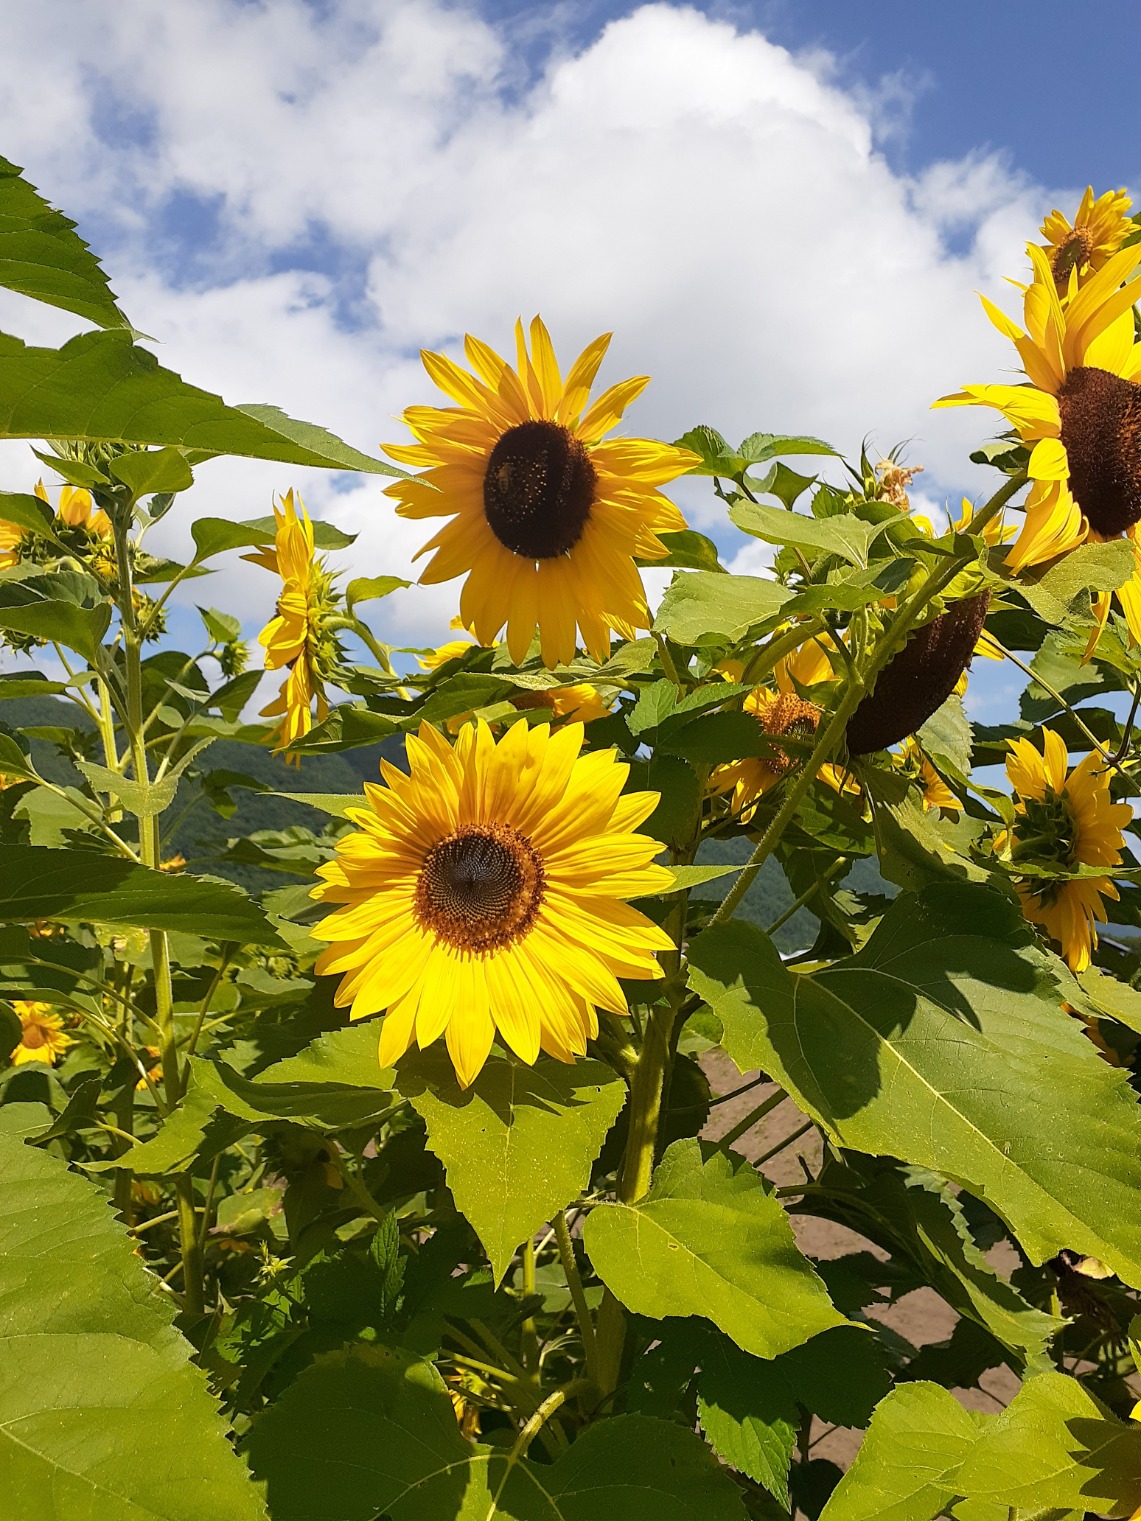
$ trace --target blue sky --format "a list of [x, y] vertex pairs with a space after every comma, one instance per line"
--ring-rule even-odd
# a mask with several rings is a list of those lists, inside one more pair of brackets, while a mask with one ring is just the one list
[[[616, 333], [603, 382], [642, 372], [655, 378], [629, 419], [631, 430], [669, 438], [702, 421], [737, 439], [757, 429], [821, 434], [850, 455], [907, 440], [924, 511], [988, 492], [989, 476], [966, 457], [993, 430], [986, 415], [929, 411], [931, 400], [967, 380], [1006, 379], [1012, 355], [981, 317], [976, 289], [1013, 304], [1004, 276], [1022, 273], [1023, 244], [1052, 205], [1070, 208], [1089, 179], [1101, 190], [1130, 182], [1137, 172], [1131, 68], [1138, 22], [1115, 0], [1070, 40], [1073, 8], [1050, 3], [757, 0], [752, 4], [518, 4], [513, 0], [53, 0], [51, 7], [15, 7], [6, 32], [6, 74], [22, 86], [0, 92], [0, 149], [73, 216], [102, 254], [135, 325], [159, 338], [162, 361], [233, 401], [272, 401], [371, 450], [402, 435], [394, 416], [407, 404], [434, 399], [416, 358], [420, 345], [455, 350], [466, 329], [504, 348], [515, 316], [541, 310], [567, 356], [603, 329]], [[310, 507], [359, 533], [352, 573], [409, 572], [424, 529], [395, 520], [377, 484], [222, 461], [202, 469], [189, 509], [233, 516], [263, 515], [273, 492], [298, 485]], [[417, 643], [438, 637], [454, 609], [459, 583], [394, 597], [392, 637]], [[688, 483], [678, 496], [740, 570], [763, 569], [766, 551], [734, 538], [705, 489]], [[215, 582], [215, 599], [241, 604], [255, 629], [273, 601], [270, 578], [245, 565]], [[0, 325], [34, 341], [61, 342], [67, 323], [0, 299]], [[28, 452], [2, 448], [0, 462], [12, 484], [28, 484], [39, 468]], [[171, 516], [165, 548], [178, 554], [187, 526]]]

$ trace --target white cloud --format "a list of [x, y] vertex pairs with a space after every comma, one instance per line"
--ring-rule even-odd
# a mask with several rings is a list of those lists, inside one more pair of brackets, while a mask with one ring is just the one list
[[[987, 477], [965, 459], [989, 424], [970, 412], [929, 412], [929, 401], [967, 379], [998, 377], [1012, 356], [979, 312], [975, 288], [999, 295], [1045, 198], [999, 157], [976, 155], [905, 180], [875, 151], [885, 100], [838, 86], [826, 55], [794, 56], [763, 38], [679, 5], [649, 4], [612, 23], [587, 47], [561, 47], [533, 83], [524, 85], [508, 39], [471, 10], [427, 0], [335, 0], [326, 6], [205, 0], [58, 0], [49, 8], [19, 7], [6, 41], [8, 73], [22, 82], [0, 102], [2, 145], [56, 201], [108, 233], [111, 273], [135, 323], [162, 338], [162, 361], [233, 400], [270, 400], [369, 449], [399, 436], [390, 414], [432, 393], [413, 356], [420, 343], [450, 348], [467, 328], [503, 348], [516, 313], [542, 310], [565, 354], [607, 328], [617, 331], [604, 379], [648, 371], [656, 381], [630, 416], [630, 428], [670, 438], [703, 420], [735, 439], [756, 429], [818, 433], [853, 454], [867, 432], [883, 450], [905, 438], [931, 497], [983, 490]], [[394, 518], [376, 480], [335, 497], [327, 478], [248, 463], [206, 465], [190, 506], [228, 516], [265, 512], [270, 491], [296, 479], [311, 505], [361, 533], [353, 568], [406, 572], [424, 529]], [[181, 280], [168, 215], [173, 194], [213, 199], [218, 235], [206, 250], [187, 249]], [[399, 636], [422, 640], [441, 627], [455, 602], [456, 584], [394, 601]], [[367, 286], [290, 267], [290, 252], [316, 227], [346, 268], [367, 270]], [[270, 590], [246, 567], [210, 593], [240, 595], [253, 620]], [[720, 509], [703, 487], [686, 486], [683, 500], [707, 527]]]

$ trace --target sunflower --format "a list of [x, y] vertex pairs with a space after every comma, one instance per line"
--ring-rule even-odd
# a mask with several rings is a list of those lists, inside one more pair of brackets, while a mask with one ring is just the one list
[[574, 658], [577, 625], [586, 649], [598, 663], [607, 659], [612, 629], [625, 639], [651, 621], [635, 558], [658, 559], [668, 554], [657, 533], [684, 530], [683, 515], [657, 490], [698, 462], [691, 452], [644, 439], [605, 439], [648, 383], [646, 376], [615, 384], [587, 409], [589, 391], [610, 340], [606, 334], [589, 344], [563, 381], [547, 329], [537, 316], [530, 327], [530, 354], [521, 321], [516, 325], [517, 365], [514, 369], [487, 345], [469, 335], [464, 346], [474, 376], [439, 353], [422, 352], [429, 376], [457, 407], [409, 407], [402, 416], [418, 442], [386, 449], [393, 458], [425, 470], [386, 489], [403, 517], [447, 517], [451, 519], [417, 554], [435, 551], [420, 579], [430, 585], [466, 575], [460, 599], [460, 618], [482, 644], [491, 645], [506, 624], [510, 659], [521, 665], [537, 628], [542, 660], [549, 668]]
[[[798, 749], [783, 750], [776, 741], [785, 736], [801, 741], [815, 737], [822, 714], [821, 707], [800, 694], [805, 690], [834, 678], [824, 637], [811, 638], [777, 662], [772, 671], [775, 687], [759, 687], [744, 695], [742, 710], [755, 718], [763, 732], [774, 741], [769, 754], [716, 766], [709, 776], [708, 791], [716, 793], [731, 793], [731, 811], [745, 824], [751, 819], [762, 796], [774, 787], [802, 757]], [[852, 790], [852, 782], [840, 768], [829, 764], [821, 768], [818, 776], [837, 791]], [[744, 663], [732, 660], [720, 663], [719, 671], [727, 680], [740, 681]]]
[[332, 591], [333, 575], [326, 569], [324, 560], [315, 555], [313, 526], [299, 495], [295, 502], [292, 490], [283, 497], [280, 510], [274, 503], [276, 530], [274, 547], [242, 557], [279, 575], [283, 584], [273, 617], [258, 636], [266, 652], [265, 665], [268, 670], [288, 669], [277, 698], [261, 711], [261, 716], [280, 719], [275, 735], [275, 750], [287, 750], [329, 712], [324, 682], [340, 652], [328, 620], [335, 606]]
[[893, 763], [911, 779], [917, 782], [921, 791], [924, 810], [946, 809], [950, 811], [961, 812], [963, 806], [961, 801], [942, 778], [913, 736], [909, 736], [903, 742], [899, 753], [893, 757]]
[[[93, 537], [101, 539], [112, 539], [114, 530], [110, 519], [102, 508], [95, 507], [90, 492], [85, 489], [63, 485], [60, 489], [60, 498], [56, 514], [58, 521], [68, 527], [86, 529]], [[34, 494], [46, 504], [50, 505], [46, 489], [41, 479], [34, 488]]]
[[[1030, 244], [1036, 277], [1025, 293], [1025, 332], [983, 297], [990, 320], [1015, 343], [1030, 383], [1026, 385], [972, 385], [934, 405], [984, 404], [999, 409], [1031, 449], [1028, 470], [1032, 484], [1024, 508], [1026, 521], [1005, 562], [1016, 572], [1071, 551], [1086, 540], [1100, 542], [1125, 536], [1133, 545], [1135, 569], [1132, 578], [1115, 592], [1134, 638], [1141, 641], [1141, 554], [1135, 537], [1141, 513], [1141, 412], [1141, 344], [1134, 343], [1132, 305], [1138, 293], [1134, 284], [1122, 285], [1141, 261], [1141, 244], [1117, 252], [1062, 306], [1045, 252]], [[1110, 595], [1094, 599], [1099, 626], [1108, 615]]]
[[1125, 190], [1109, 191], [1095, 199], [1091, 185], [1085, 191], [1072, 224], [1061, 211], [1055, 209], [1044, 220], [1040, 231], [1047, 242], [1042, 251], [1047, 256], [1059, 293], [1066, 294], [1073, 273], [1079, 285], [1086, 275], [1098, 272], [1121, 247], [1127, 236], [1135, 230], [1135, 224], [1128, 215], [1132, 202]]
[[[1017, 871], [1018, 860], [1069, 870], [1078, 865], [1110, 868], [1120, 862], [1124, 840], [1122, 832], [1133, 816], [1129, 804], [1111, 802], [1108, 771], [1099, 755], [1091, 751], [1067, 777], [1067, 749], [1058, 733], [1044, 728], [1041, 754], [1029, 739], [1013, 740], [1005, 768], [1015, 795], [1015, 823], [995, 842]], [[1095, 922], [1107, 920], [1102, 898], [1119, 896], [1111, 877], [1083, 877], [1055, 880], [1037, 876], [1015, 880], [1025, 915], [1044, 928], [1059, 945], [1072, 970], [1080, 972], [1090, 966], [1091, 950], [1097, 945]]]
[[572, 723], [556, 732], [518, 720], [497, 743], [484, 721], [465, 725], [454, 747], [427, 722], [407, 742], [409, 775], [381, 760], [385, 787], [366, 784], [364, 806], [347, 811], [358, 830], [337, 842], [337, 859], [321, 868], [314, 896], [339, 906], [312, 931], [330, 944], [317, 962], [318, 973], [344, 974], [334, 1001], [356, 1018], [387, 1010], [378, 1045], [381, 1066], [393, 1064], [414, 1041], [425, 1048], [443, 1034], [461, 1086], [470, 1086], [484, 1064], [496, 1032], [522, 1060], [533, 1064], [540, 1050], [571, 1062], [597, 1031], [596, 1006], [626, 1014], [627, 1001], [617, 978], [647, 979], [662, 976], [654, 953], [674, 948], [668, 935], [622, 899], [663, 890], [674, 879], [653, 861], [660, 843], [635, 832], [657, 805], [657, 793], [621, 794], [629, 769], [609, 750], [580, 755], [583, 727]]
[[[547, 709], [556, 721], [565, 719], [586, 723], [607, 715], [612, 709], [592, 684], [583, 683], [544, 689], [520, 691], [510, 700], [516, 710]], [[465, 631], [469, 638], [452, 640], [415, 658], [425, 671], [436, 671], [450, 660], [460, 658], [474, 648], [480, 647], [469, 630], [464, 629], [463, 621], [457, 618], [451, 621], [451, 629]], [[469, 710], [446, 720], [446, 729], [453, 735], [475, 715]], [[492, 647], [498, 647], [498, 641], [492, 641]]]
[[56, 1061], [73, 1043], [72, 1038], [63, 1033], [63, 1018], [52, 1012], [50, 1003], [14, 999], [12, 1006], [20, 1019], [21, 1027], [20, 1041], [9, 1055], [15, 1066], [34, 1062], [54, 1067]]

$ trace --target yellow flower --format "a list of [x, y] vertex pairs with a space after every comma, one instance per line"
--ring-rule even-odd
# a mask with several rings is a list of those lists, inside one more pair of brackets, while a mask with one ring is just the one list
[[[108, 539], [113, 538], [113, 529], [110, 519], [102, 509], [94, 506], [90, 492], [85, 489], [72, 487], [66, 484], [60, 487], [60, 498], [56, 516], [60, 523], [70, 528], [83, 528], [97, 538]], [[34, 489], [34, 494], [41, 500], [50, 505], [46, 489], [41, 479]]]
[[[759, 757], [749, 757], [715, 767], [709, 778], [709, 790], [718, 793], [730, 792], [732, 813], [745, 823], [751, 819], [762, 796], [778, 783], [795, 763], [803, 758], [798, 751], [785, 751], [775, 743], [770, 753]], [[759, 687], [747, 694], [742, 703], [743, 711], [754, 716], [764, 733], [775, 740], [787, 735], [799, 739], [811, 739], [816, 733], [821, 715], [820, 708], [791, 691], [775, 691]]]
[[38, 1063], [54, 1066], [58, 1057], [63, 1055], [73, 1042], [63, 1031], [63, 1018], [51, 1011], [51, 1004], [37, 1001], [15, 1000], [12, 1005], [21, 1022], [21, 1040], [9, 1055], [15, 1065]]
[[17, 564], [20, 558], [19, 549], [24, 537], [24, 532], [19, 526], [0, 519], [0, 570], [9, 568]]
[[[777, 661], [771, 674], [777, 690], [767, 687], [756, 688], [743, 698], [742, 710], [754, 716], [764, 732], [775, 740], [784, 734], [799, 739], [811, 738], [818, 728], [822, 708], [801, 696], [801, 692], [835, 677], [827, 650], [832, 641], [828, 635], [817, 635]], [[775, 744], [770, 755], [746, 758], [713, 768], [707, 790], [717, 793], [732, 792], [731, 809], [744, 822], [751, 820], [760, 799], [803, 757], [797, 749], [786, 752]], [[830, 764], [820, 768], [819, 777], [838, 791], [859, 789], [844, 770]], [[744, 662], [726, 659], [716, 668], [727, 681], [740, 682], [744, 672]], [[780, 625], [774, 633], [783, 633], [788, 625]]]
[[1095, 199], [1091, 185], [1085, 191], [1072, 224], [1061, 211], [1055, 209], [1044, 220], [1040, 232], [1048, 241], [1042, 250], [1047, 256], [1059, 293], [1066, 294], [1072, 274], [1076, 275], [1079, 286], [1085, 276], [1097, 272], [1120, 248], [1126, 237], [1136, 229], [1128, 214], [1132, 200], [1124, 190], [1110, 191]]
[[957, 812], [962, 811], [962, 803], [936, 770], [912, 735], [903, 741], [900, 753], [893, 759], [897, 767], [914, 777], [921, 789], [924, 810], [945, 809]]
[[[1044, 250], [1030, 244], [1036, 279], [1025, 291], [1025, 332], [983, 297], [989, 318], [1016, 346], [1030, 385], [972, 385], [934, 405], [984, 404], [1000, 410], [1031, 449], [1025, 523], [1006, 560], [1015, 572], [1070, 551], [1086, 540], [1103, 541], [1125, 536], [1133, 543], [1135, 567], [1132, 579], [1115, 592], [1134, 638], [1141, 639], [1141, 558], [1135, 536], [1141, 513], [1141, 390], [1141, 344], [1134, 343], [1132, 306], [1138, 291], [1133, 283], [1122, 285], [1141, 261], [1141, 244], [1120, 250], [1062, 306]], [[1108, 593], [1094, 602], [1099, 621], [1104, 623], [1110, 600]]]
[[629, 770], [609, 750], [580, 755], [583, 728], [575, 723], [555, 731], [518, 720], [497, 743], [484, 722], [465, 725], [454, 747], [427, 722], [406, 742], [410, 775], [381, 760], [385, 788], [366, 783], [364, 805], [347, 813], [359, 829], [337, 842], [337, 860], [320, 868], [316, 896], [339, 906], [312, 931], [331, 943], [316, 963], [318, 972], [343, 975], [334, 1001], [355, 1019], [386, 1010], [378, 1049], [382, 1067], [395, 1062], [414, 1040], [424, 1048], [443, 1035], [461, 1085], [469, 1086], [484, 1064], [496, 1032], [523, 1061], [533, 1063], [541, 1049], [566, 1062], [582, 1054], [597, 1029], [596, 1006], [624, 1015], [628, 1003], [618, 980], [661, 977], [655, 953], [673, 948], [665, 932], [622, 900], [667, 888], [673, 877], [652, 861], [662, 846], [636, 831], [658, 803], [656, 793], [621, 794]]
[[697, 462], [690, 452], [645, 439], [605, 439], [649, 381], [640, 376], [611, 387], [588, 409], [588, 394], [609, 342], [609, 334], [593, 341], [562, 380], [547, 329], [537, 316], [530, 326], [530, 354], [521, 322], [516, 324], [517, 365], [514, 369], [484, 343], [468, 335], [464, 348], [474, 376], [440, 354], [422, 353], [430, 377], [458, 406], [407, 408], [402, 417], [418, 441], [412, 445], [387, 447], [388, 454], [405, 464], [426, 467], [420, 476], [387, 487], [401, 516], [451, 519], [418, 553], [435, 551], [420, 580], [430, 585], [466, 575], [460, 599], [460, 619], [484, 646], [492, 644], [506, 624], [510, 659], [521, 664], [537, 628], [543, 662], [550, 668], [573, 659], [577, 627], [587, 650], [599, 663], [608, 657], [612, 629], [627, 639], [651, 621], [635, 558], [659, 559], [668, 552], [656, 534], [684, 529], [684, 517], [658, 490]]
[[264, 649], [266, 670], [288, 669], [277, 698], [261, 711], [261, 716], [281, 719], [274, 736], [276, 751], [288, 750], [329, 712], [323, 680], [337, 655], [336, 639], [326, 625], [333, 605], [331, 590], [333, 577], [315, 553], [313, 527], [300, 496], [290, 491], [283, 497], [280, 510], [274, 503], [276, 530], [274, 547], [243, 557], [279, 575], [283, 584], [273, 617], [258, 636]]
[[513, 706], [520, 711], [540, 708], [549, 709], [555, 721], [569, 721], [586, 724], [605, 716], [611, 711], [611, 705], [607, 703], [592, 684], [582, 683], [568, 686], [519, 692], [512, 698]]
[[[1091, 751], [1068, 776], [1066, 744], [1056, 732], [1044, 728], [1042, 754], [1029, 739], [1013, 740], [1005, 768], [1015, 794], [1015, 822], [996, 842], [1016, 867], [1019, 859], [1066, 869], [1078, 865], [1111, 867], [1119, 863], [1124, 842], [1122, 831], [1133, 817], [1129, 804], [1111, 802], [1108, 770], [1099, 754]], [[1052, 881], [1042, 877], [1029, 877], [1015, 883], [1026, 915], [1058, 942], [1072, 970], [1086, 970], [1097, 942], [1095, 922], [1106, 922], [1102, 897], [1119, 897], [1114, 883], [1108, 876]]]

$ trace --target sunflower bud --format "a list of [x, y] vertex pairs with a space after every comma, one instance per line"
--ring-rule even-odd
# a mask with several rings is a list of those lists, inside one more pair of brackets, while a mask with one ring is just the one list
[[989, 608], [990, 594], [986, 591], [958, 602], [915, 632], [879, 675], [874, 690], [863, 699], [848, 722], [846, 733], [849, 753], [856, 756], [891, 747], [920, 728], [950, 695], [970, 660]]

